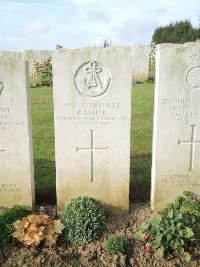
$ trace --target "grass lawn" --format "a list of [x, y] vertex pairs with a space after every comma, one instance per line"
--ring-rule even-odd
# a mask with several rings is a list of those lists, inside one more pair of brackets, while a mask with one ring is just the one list
[[[47, 202], [50, 203], [55, 203], [56, 199], [55, 163], [53, 117], [53, 101], [52, 88], [42, 88], [32, 88], [32, 111], [33, 145], [34, 163], [35, 177], [36, 195], [37, 203]], [[139, 85], [134, 85], [132, 93], [132, 112], [131, 135], [131, 169], [130, 171], [131, 183], [146, 183], [150, 182], [151, 158], [152, 134], [152, 124], [153, 102], [153, 84], [141, 84]]]
[[47, 202], [51, 203], [55, 203], [56, 197], [55, 160], [54, 137], [54, 132], [53, 109], [53, 95], [52, 88], [43, 87], [43, 88], [32, 88], [32, 120], [33, 142], [34, 171], [35, 180], [36, 194], [36, 199], [38, 203]]
[[151, 172], [151, 163], [152, 141], [153, 117], [153, 104], [154, 84], [142, 84], [138, 85], [134, 85], [132, 92], [132, 111], [131, 134], [131, 163], [130, 174], [131, 182], [138, 183], [150, 182]]

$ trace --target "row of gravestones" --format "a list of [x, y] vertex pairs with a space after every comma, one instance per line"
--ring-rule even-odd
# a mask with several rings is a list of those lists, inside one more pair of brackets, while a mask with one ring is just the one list
[[[130, 49], [116, 48], [110, 50], [78, 51], [70, 52], [63, 50], [57, 50], [53, 56], [54, 108], [57, 203], [58, 211], [62, 210], [66, 202], [74, 197], [86, 195], [96, 198], [103, 204], [107, 211], [113, 214], [127, 212], [129, 207], [130, 134], [131, 104], [131, 64]], [[156, 53], [156, 73], [154, 119], [151, 202], [153, 209], [158, 210], [186, 190], [200, 194], [200, 46], [161, 50]], [[34, 207], [34, 189], [30, 105], [30, 101], [28, 81], [28, 62], [9, 58], [1, 57], [0, 62], [0, 186], [0, 207], [19, 205], [30, 207]]]
[[29, 62], [29, 76], [31, 77], [33, 76], [35, 71], [34, 67], [34, 63], [36, 62], [41, 63], [48, 59], [48, 58], [52, 57], [53, 53], [53, 51], [49, 50], [26, 50], [22, 52], [4, 51], [0, 51], [0, 56], [3, 57], [8, 57], [16, 59], [24, 60]]
[[[132, 78], [134, 81], [138, 81], [142, 82], [148, 79], [149, 67], [149, 60], [152, 55], [151, 47], [148, 45], [135, 45], [129, 47], [131, 51], [132, 65]], [[35, 73], [34, 63], [36, 62], [41, 63], [48, 59], [48, 58], [52, 57], [54, 51], [52, 50], [26, 50], [22, 52], [4, 51], [0, 51], [0, 56], [13, 58], [18, 59], [25, 60], [29, 62], [29, 75], [31, 78], [34, 77]], [[189, 43], [181, 44], [164, 43], [156, 46], [156, 51], [168, 48], [177, 47], [191, 46], [196, 45], [196, 42], [187, 42]], [[85, 51], [98, 50], [96, 49], [102, 50], [102, 48], [88, 47], [86, 48], [82, 48], [74, 50], [76, 51], [81, 50], [81, 51]], [[104, 49], [115, 49], [115, 47], [108, 47]], [[64, 50], [71, 51], [75, 51], [71, 49], [66, 49]]]
[[[130, 51], [132, 60], [132, 76], [133, 80], [142, 82], [148, 79], [149, 65], [150, 50], [151, 50], [149, 45], [134, 45], [136, 46], [131, 46], [126, 48], [131, 50]], [[0, 56], [13, 58], [18, 59], [25, 60], [29, 62], [29, 75], [32, 79], [32, 76], [33, 78], [35, 73], [34, 62], [42, 63], [43, 62], [53, 55], [54, 51], [52, 50], [25, 50], [27, 51], [20, 52], [4, 51], [0, 51]], [[63, 49], [61, 50], [68, 51], [82, 51], [105, 50], [109, 50], [111, 49], [115, 51], [116, 47], [100, 48], [95, 48], [91, 47], [91, 48], [87, 47], [89, 48], [82, 48], [73, 50], [71, 49]]]

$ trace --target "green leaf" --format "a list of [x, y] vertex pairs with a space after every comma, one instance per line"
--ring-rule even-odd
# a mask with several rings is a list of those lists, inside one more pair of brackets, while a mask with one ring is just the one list
[[195, 235], [194, 234], [194, 233], [191, 228], [187, 227], [185, 229], [185, 238], [189, 238]]
[[183, 237], [184, 235], [184, 231], [183, 230], [179, 230], [178, 233], [179, 237]]
[[144, 232], [148, 231], [150, 226], [150, 225], [149, 221], [146, 221], [142, 223], [141, 226], [141, 231]]
[[180, 228], [182, 227], [182, 223], [177, 223], [177, 227]]
[[179, 245], [182, 246], [184, 245], [184, 240], [183, 239], [179, 239]]
[[179, 246], [175, 249], [176, 253], [181, 254], [185, 253], [184, 252], [184, 248], [180, 246]]
[[173, 239], [175, 240], [172, 240], [170, 244], [171, 246], [171, 248], [176, 249], [178, 247], [179, 243], [177, 240], [178, 239]]
[[175, 209], [179, 208], [181, 201], [182, 198], [181, 197], [177, 197], [174, 202], [174, 208], [177, 208]]
[[136, 241], [141, 241], [142, 240], [142, 236], [145, 234], [140, 231], [137, 231], [133, 236], [133, 237], [135, 240]]
[[191, 260], [191, 256], [188, 252], [184, 252], [182, 255], [184, 260], [188, 262]]
[[167, 240], [171, 240], [172, 239], [172, 235], [171, 234], [167, 234], [166, 236]]
[[150, 244], [152, 248], [156, 248], [160, 247], [160, 243], [155, 240], [154, 240], [150, 242]]
[[183, 208], [184, 210], [192, 213], [196, 211], [197, 207], [196, 203], [195, 203], [191, 201], [189, 202], [184, 203]]
[[196, 199], [200, 198], [199, 197], [198, 195], [192, 192], [188, 191], [184, 191], [183, 194], [184, 195], [191, 198]]
[[159, 257], [164, 257], [164, 247], [162, 245], [159, 249], [158, 247], [158, 251], [157, 249], [159, 255], [161, 256]]
[[171, 218], [173, 218], [174, 212], [172, 208], [168, 213], [168, 217]]
[[180, 220], [184, 217], [183, 216], [182, 212], [176, 212], [175, 215], [175, 219], [179, 221]]
[[200, 211], [196, 210], [195, 213], [196, 216], [200, 218]]
[[158, 216], [153, 216], [151, 217], [146, 221], [142, 223], [141, 227], [141, 231], [144, 232], [149, 231], [151, 229], [155, 229], [157, 230], [162, 219]]
[[156, 233], [158, 234], [155, 236], [155, 238], [157, 242], [161, 242], [161, 241], [163, 237], [164, 236], [160, 233]]

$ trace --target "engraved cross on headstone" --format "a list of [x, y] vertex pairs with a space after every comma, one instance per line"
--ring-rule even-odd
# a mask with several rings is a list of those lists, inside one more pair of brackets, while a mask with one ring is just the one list
[[109, 151], [109, 147], [101, 148], [94, 147], [94, 140], [95, 142], [94, 134], [94, 130], [90, 130], [91, 136], [91, 146], [88, 148], [82, 148], [76, 147], [76, 152], [80, 151], [81, 150], [89, 151], [91, 154], [91, 182], [94, 182], [95, 178], [95, 152], [102, 151], [102, 150]]
[[193, 168], [194, 158], [194, 152], [195, 146], [196, 144], [200, 144], [200, 139], [199, 141], [195, 140], [196, 130], [196, 125], [191, 125], [192, 131], [191, 135], [191, 139], [187, 141], [182, 141], [178, 140], [178, 145], [184, 144], [186, 145], [190, 145], [190, 159], [189, 170], [190, 172]]

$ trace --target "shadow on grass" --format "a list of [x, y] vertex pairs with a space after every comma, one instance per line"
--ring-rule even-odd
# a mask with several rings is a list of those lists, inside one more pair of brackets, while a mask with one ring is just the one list
[[151, 177], [151, 163], [152, 157], [151, 153], [143, 153], [145, 154], [141, 154], [131, 155], [131, 159], [130, 178], [130, 201], [137, 202], [148, 202], [150, 201], [150, 197]]
[[35, 189], [36, 205], [55, 205], [56, 203], [56, 178], [55, 161], [49, 161], [45, 159], [34, 159], [34, 169], [35, 185]]

